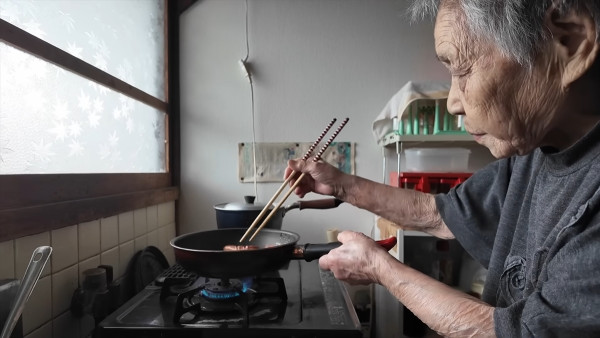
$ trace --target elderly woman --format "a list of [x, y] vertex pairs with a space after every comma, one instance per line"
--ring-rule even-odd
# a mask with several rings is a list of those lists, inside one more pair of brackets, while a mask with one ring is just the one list
[[326, 163], [290, 161], [286, 176], [293, 170], [308, 174], [296, 191], [300, 197], [309, 192], [331, 195], [393, 221], [406, 229], [420, 230], [441, 238], [456, 238], [468, 252], [489, 270], [481, 300], [455, 290], [397, 261], [369, 238], [359, 233], [343, 232], [337, 237], [344, 245], [320, 259], [320, 267], [333, 271], [337, 278], [352, 283], [379, 283], [431, 328], [444, 336], [546, 336], [565, 337], [600, 336], [600, 123], [600, 2], [596, 0], [441, 0], [416, 0], [412, 7], [414, 17], [435, 14], [435, 50], [439, 59], [449, 69], [452, 79], [447, 108], [451, 114], [464, 116], [466, 130], [499, 160], [476, 173], [466, 182], [447, 194], [432, 195], [395, 188], [342, 173]]

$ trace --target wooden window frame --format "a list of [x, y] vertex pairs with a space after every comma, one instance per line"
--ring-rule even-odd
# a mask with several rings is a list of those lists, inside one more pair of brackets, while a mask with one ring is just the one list
[[0, 175], [0, 242], [110, 216], [129, 211], [178, 199], [179, 195], [179, 56], [179, 15], [182, 10], [177, 0], [164, 0], [166, 9], [165, 22], [165, 102], [144, 92], [1, 19], [0, 20], [0, 40], [83, 77], [96, 82], [166, 113], [166, 130], [167, 140], [166, 149], [167, 173], [89, 174], [42, 174]]

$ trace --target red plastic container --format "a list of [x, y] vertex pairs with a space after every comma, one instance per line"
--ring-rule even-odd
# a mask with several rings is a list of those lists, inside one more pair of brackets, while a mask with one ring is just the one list
[[411, 189], [429, 193], [443, 193], [447, 192], [454, 187], [463, 182], [470, 177], [473, 173], [434, 173], [412, 172], [390, 172], [390, 185], [397, 187]]

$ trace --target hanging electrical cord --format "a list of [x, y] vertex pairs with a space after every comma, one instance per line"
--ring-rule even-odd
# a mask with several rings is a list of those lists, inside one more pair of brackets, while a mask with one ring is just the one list
[[249, 56], [249, 41], [248, 37], [249, 33], [248, 24], [248, 0], [246, 0], [245, 3], [246, 7], [245, 8], [245, 28], [246, 48], [246, 55], [244, 59], [243, 60], [244, 63], [248, 60]]
[[250, 50], [249, 45], [249, 37], [248, 2], [250, 0], [245, 0], [245, 29], [246, 51], [246, 56], [240, 61], [243, 69], [248, 79], [250, 85], [251, 99], [251, 107], [252, 129], [252, 144], [253, 166], [254, 180], [253, 178], [254, 190], [254, 195], [258, 201], [257, 182], [257, 174], [256, 151], [256, 141], [255, 118], [255, 110], [254, 89], [253, 84], [252, 73], [248, 65], [247, 61], [249, 57]]
[[253, 149], [253, 159], [254, 181], [253, 180], [254, 187], [254, 196], [255, 194], [257, 201], [258, 199], [257, 186], [257, 174], [256, 151], [256, 143], [255, 120], [255, 113], [254, 90], [252, 80], [250, 79], [251, 100], [252, 122], [252, 127]]

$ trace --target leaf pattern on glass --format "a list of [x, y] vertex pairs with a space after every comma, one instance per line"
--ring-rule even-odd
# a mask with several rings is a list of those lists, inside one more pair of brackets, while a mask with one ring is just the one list
[[[158, 172], [165, 172], [165, 114], [155, 109], [24, 52], [0, 41], [0, 174], [43, 173]], [[97, 0], [75, 1], [43, 0], [0, 0], [0, 18], [42, 39], [96, 67], [164, 101], [164, 21], [162, 0]]]

